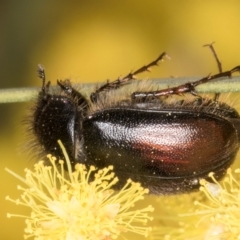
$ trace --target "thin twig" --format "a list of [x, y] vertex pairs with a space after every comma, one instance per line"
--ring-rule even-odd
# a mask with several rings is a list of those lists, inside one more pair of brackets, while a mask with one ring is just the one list
[[[31, 101], [37, 98], [38, 93], [41, 89], [41, 87], [31, 88], [27, 87], [24, 88], [0, 89], [0, 103], [5, 103], [24, 102]], [[222, 78], [219, 80], [204, 84], [196, 88], [196, 92], [201, 93], [213, 93], [236, 92], [240, 92], [240, 76], [229, 78]], [[183, 77], [179, 78], [157, 79], [147, 80], [144, 81], [153, 81], [153, 84], [157, 86], [158, 89], [162, 89], [167, 88], [173, 86], [177, 86], [184, 83], [193, 81], [202, 78], [200, 77]], [[96, 84], [81, 84], [81, 91], [86, 92], [89, 94], [96, 89]], [[78, 88], [80, 85], [73, 84], [74, 87]]]

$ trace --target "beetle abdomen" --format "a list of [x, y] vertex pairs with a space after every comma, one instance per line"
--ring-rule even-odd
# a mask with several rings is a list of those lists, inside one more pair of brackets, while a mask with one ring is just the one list
[[[239, 146], [237, 133], [233, 125], [226, 119], [213, 114], [202, 112], [194, 112], [186, 110], [172, 109], [156, 110], [136, 109], [130, 108], [118, 108], [106, 109], [93, 114], [83, 121], [84, 150], [87, 157], [87, 164], [92, 164], [99, 167], [113, 165], [116, 173], [121, 172], [121, 180], [126, 181], [122, 177], [138, 180], [145, 186], [142, 180], [146, 177], [147, 181], [156, 181], [158, 190], [156, 191], [162, 191], [161, 183], [171, 180], [174, 185], [174, 178], [177, 183], [183, 182], [188, 179], [188, 185], [193, 179], [194, 185], [199, 178], [206, 178], [208, 173], [212, 171], [216, 173], [217, 178], [222, 177], [224, 168], [226, 171], [226, 166], [230, 165], [236, 154]], [[155, 184], [151, 183], [153, 188]], [[167, 191], [171, 191], [170, 187]]]

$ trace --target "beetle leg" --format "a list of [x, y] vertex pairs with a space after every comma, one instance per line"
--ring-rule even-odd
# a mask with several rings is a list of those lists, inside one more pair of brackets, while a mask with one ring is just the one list
[[208, 75], [208, 76], [194, 82], [186, 83], [182, 85], [175, 87], [164, 89], [156, 91], [146, 92], [134, 92], [131, 97], [133, 98], [131, 99], [137, 99], [152, 98], [156, 97], [167, 96], [176, 94], [177, 95], [185, 93], [191, 93], [191, 94], [196, 96], [197, 94], [195, 90], [196, 85], [197, 86], [211, 81], [222, 77], [231, 77], [233, 73], [239, 71], [240, 73], [240, 66], [238, 66], [229, 71], [227, 71], [213, 75]]
[[213, 45], [215, 42], [210, 43], [212, 44], [206, 44], [202, 46], [205, 47], [209, 47], [214, 56], [215, 60], [216, 60], [219, 72], [220, 73], [224, 72], [222, 70], [222, 65], [220, 61], [214, 48]]
[[[213, 46], [213, 45], [215, 42], [210, 43], [212, 44], [206, 44], [202, 47], [209, 47], [211, 51], [212, 52], [215, 59], [216, 60], [219, 72], [220, 73], [222, 73], [222, 65]], [[214, 99], [212, 100], [217, 101], [219, 99], [220, 93], [215, 93]]]
[[164, 52], [158, 57], [158, 58], [147, 65], [145, 65], [137, 70], [133, 72], [131, 72], [124, 77], [123, 78], [119, 78], [111, 82], [107, 81], [107, 83], [106, 83], [100, 87], [91, 94], [90, 98], [93, 103], [97, 101], [100, 92], [109, 91], [115, 89], [116, 89], [126, 84], [130, 81], [134, 79], [135, 79], [135, 75], [139, 74], [146, 71], [149, 71], [149, 68], [153, 66], [157, 66], [159, 61], [163, 60], [164, 57], [168, 55]]

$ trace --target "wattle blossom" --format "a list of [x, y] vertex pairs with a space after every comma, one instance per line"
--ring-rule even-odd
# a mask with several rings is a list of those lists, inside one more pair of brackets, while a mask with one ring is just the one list
[[63, 169], [64, 161], [57, 161], [55, 157], [48, 155], [51, 166], [46, 166], [42, 160], [34, 166], [34, 171], [26, 169], [25, 179], [8, 169], [6, 170], [22, 181], [27, 187], [17, 186], [22, 193], [20, 199], [14, 200], [9, 197], [7, 199], [17, 204], [30, 208], [31, 212], [30, 216], [23, 216], [15, 214], [8, 214], [8, 217], [24, 217], [26, 220], [25, 239], [32, 237], [37, 240], [51, 239], [52, 240], [88, 240], [99, 240], [114, 239], [124, 232], [132, 232], [147, 236], [151, 228], [146, 226], [146, 222], [152, 218], [147, 215], [154, 210], [152, 206], [136, 210], [132, 208], [136, 202], [143, 199], [143, 195], [147, 194], [148, 190], [141, 187], [139, 183], [134, 183], [129, 179], [124, 187], [119, 191], [113, 191], [112, 187], [117, 183], [118, 179], [112, 171], [112, 166], [98, 170], [92, 166], [88, 169], [83, 164], [76, 164], [73, 172], [69, 160], [64, 148], [62, 147], [68, 166], [68, 173]]

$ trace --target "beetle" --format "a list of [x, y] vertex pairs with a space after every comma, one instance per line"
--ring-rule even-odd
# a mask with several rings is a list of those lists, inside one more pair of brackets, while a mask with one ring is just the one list
[[[42, 87], [35, 105], [31, 124], [31, 128], [43, 153], [49, 153], [57, 157], [65, 159], [57, 142], [59, 139], [63, 142], [73, 166], [77, 163], [82, 163], [88, 166], [93, 165], [99, 168], [114, 165], [114, 171], [119, 178], [118, 188], [122, 187], [128, 178], [141, 183], [143, 187], [147, 187], [152, 194], [175, 194], [193, 191], [199, 188], [199, 180], [203, 178], [210, 180], [208, 176], [209, 172], [214, 172], [216, 179], [221, 179], [233, 161], [239, 148], [239, 142], [240, 116], [234, 108], [216, 99], [201, 98], [195, 91], [195, 87], [221, 77], [231, 77], [232, 73], [240, 70], [240, 65], [229, 71], [223, 72], [175, 87], [152, 91], [149, 86], [147, 91], [140, 90], [135, 86], [134, 90], [124, 95], [121, 89], [125, 88], [124, 93], [134, 80], [134, 76], [145, 71], [154, 66], [166, 56], [165, 51], [157, 59], [122, 78], [107, 82], [93, 91], [89, 96], [85, 96], [81, 91], [72, 86], [69, 80], [57, 80], [57, 89], [53, 90], [50, 86], [50, 82], [46, 82], [45, 69], [39, 64], [38, 74], [42, 81]], [[183, 100], [173, 100], [172, 95], [183, 95]], [[193, 96], [192, 100], [187, 101], [184, 96], [188, 94]], [[121, 96], [117, 97], [119, 91]]]

